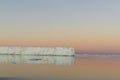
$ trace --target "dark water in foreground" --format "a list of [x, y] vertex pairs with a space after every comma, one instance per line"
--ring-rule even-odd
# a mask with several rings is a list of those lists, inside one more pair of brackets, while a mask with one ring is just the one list
[[23, 55], [0, 55], [0, 80], [120, 80], [120, 57], [114, 56], [41, 56]]
[[1, 77], [0, 80], [26, 80], [24, 79], [19, 79], [21, 78], [17, 79], [19, 78], [10, 78], [12, 77], [9, 78], [5, 77]]

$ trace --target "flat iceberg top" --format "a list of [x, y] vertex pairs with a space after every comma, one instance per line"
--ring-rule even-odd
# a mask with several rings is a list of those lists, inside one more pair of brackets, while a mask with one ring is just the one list
[[58, 47], [0, 47], [0, 54], [27, 54], [40, 55], [74, 55], [75, 53], [75, 52], [74, 48], [59, 47]]

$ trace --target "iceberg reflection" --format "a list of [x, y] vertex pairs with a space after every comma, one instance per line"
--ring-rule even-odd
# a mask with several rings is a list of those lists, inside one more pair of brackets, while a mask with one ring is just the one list
[[0, 63], [3, 64], [58, 64], [69, 65], [74, 64], [74, 58], [75, 60], [74, 56], [41, 56], [27, 55], [0, 55]]

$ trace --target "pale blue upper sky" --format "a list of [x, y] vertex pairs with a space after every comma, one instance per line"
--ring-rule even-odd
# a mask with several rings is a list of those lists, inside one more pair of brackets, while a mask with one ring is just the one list
[[[20, 14], [18, 15], [16, 14], [18, 16], [22, 17], [21, 16], [29, 14], [35, 16], [47, 16], [51, 15], [62, 16], [70, 15], [69, 16], [73, 15], [74, 16], [82, 16], [83, 14], [87, 16], [88, 15], [105, 16], [110, 15], [111, 17], [111, 15], [115, 16], [116, 14], [120, 13], [119, 9], [120, 5], [119, 6], [120, 1], [118, 0], [0, 0], [0, 8], [2, 13], [5, 14], [2, 16], [6, 17], [4, 15], [7, 14], [7, 16], [12, 16], [14, 17], [16, 16], [13, 16], [16, 12]], [[36, 15], [38, 11], [39, 14], [40, 12], [40, 15]], [[8, 15], [7, 12], [11, 14]], [[21, 13], [22, 11], [22, 15]]]
[[[45, 39], [49, 36], [53, 37], [51, 38], [51, 42], [53, 38], [54, 40], [52, 41], [60, 41], [57, 39], [61, 38], [61, 42], [63, 38], [63, 40], [67, 40], [80, 43], [79, 41], [81, 40], [85, 43], [84, 41], [87, 41], [87, 39], [94, 40], [97, 42], [95, 44], [100, 41], [99, 40], [95, 40], [98, 35], [100, 38], [101, 39], [107, 37], [108, 37], [108, 39], [115, 39], [112, 41], [120, 40], [120, 35], [119, 37], [120, 31], [119, 33], [120, 27], [120, 0], [0, 0], [0, 32], [1, 32], [0, 36], [4, 36], [6, 33], [6, 36], [12, 36], [13, 34], [17, 36], [24, 36], [20, 34], [26, 34], [26, 36], [31, 35], [43, 38], [43, 36], [46, 37]], [[92, 42], [87, 42], [92, 44], [94, 41]], [[4, 38], [4, 37], [0, 37], [1, 38], [5, 39]], [[104, 40], [102, 40], [103, 42], [104, 44]], [[107, 42], [107, 38], [106, 39]]]
[[[52, 23], [57, 22], [55, 23], [61, 24], [61, 22], [70, 21], [68, 20], [74, 21], [82, 20], [86, 21], [84, 22], [90, 22], [89, 20], [95, 17], [97, 21], [102, 20], [100, 19], [107, 20], [113, 19], [113, 21], [119, 21], [120, 15], [120, 9], [119, 11], [120, 5], [120, 1], [118, 0], [0, 0], [0, 20], [4, 21], [14, 20], [12, 21], [21, 20], [29, 20], [42, 21], [46, 23], [48, 22]], [[83, 19], [89, 19], [87, 20], [85, 20]]]

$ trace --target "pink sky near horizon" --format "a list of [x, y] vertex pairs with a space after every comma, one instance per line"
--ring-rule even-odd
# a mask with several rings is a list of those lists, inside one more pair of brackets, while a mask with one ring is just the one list
[[68, 1], [58, 0], [60, 1], [51, 0], [53, 1], [45, 0], [47, 1], [41, 0], [22, 0], [18, 1], [12, 0], [13, 1], [7, 0], [1, 0], [0, 3], [0, 46], [57, 46], [72, 47], [76, 49], [76, 50], [93, 51], [119, 51], [120, 53], [120, 21], [120, 13], [119, 9], [120, 5], [119, 6], [120, 1], [106, 1], [102, 0], [98, 1], [93, 0], [91, 1], [87, 0], [83, 1], [83, 0], [78, 1], [80, 0], [71, 1], [73, 0]]

